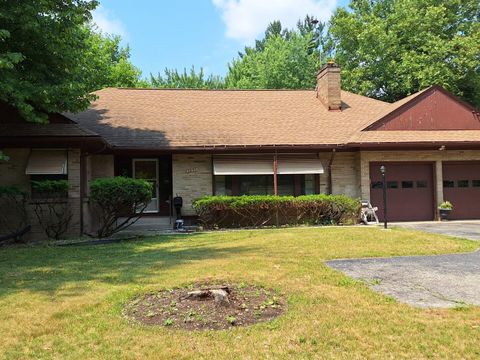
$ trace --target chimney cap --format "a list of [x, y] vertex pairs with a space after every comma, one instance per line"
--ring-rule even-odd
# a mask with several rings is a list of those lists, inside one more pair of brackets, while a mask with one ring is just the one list
[[318, 75], [319, 75], [327, 69], [333, 69], [331, 68], [338, 69], [341, 67], [332, 59], [330, 59], [321, 67], [317, 74]]

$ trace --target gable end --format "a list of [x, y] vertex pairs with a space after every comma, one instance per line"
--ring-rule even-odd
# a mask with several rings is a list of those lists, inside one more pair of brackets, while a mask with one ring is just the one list
[[384, 131], [407, 130], [419, 131], [452, 130], [480, 130], [480, 113], [473, 107], [459, 99], [444, 89], [436, 86], [428, 89], [374, 123], [365, 128], [364, 131]]

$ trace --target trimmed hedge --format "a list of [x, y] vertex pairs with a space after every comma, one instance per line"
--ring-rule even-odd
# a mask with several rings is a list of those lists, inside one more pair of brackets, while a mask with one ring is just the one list
[[291, 196], [211, 196], [203, 197], [194, 201], [193, 205], [201, 222], [205, 228], [211, 229], [216, 228], [229, 228], [275, 226], [292, 225], [319, 225], [352, 224], [357, 223], [360, 216], [361, 202], [343, 195], [333, 195], [320, 194], [295, 197]]

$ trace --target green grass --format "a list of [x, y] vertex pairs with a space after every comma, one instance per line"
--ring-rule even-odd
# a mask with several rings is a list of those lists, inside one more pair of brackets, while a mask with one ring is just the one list
[[[350, 279], [324, 265], [324, 260], [338, 258], [451, 253], [475, 250], [479, 243], [398, 229], [387, 231], [365, 227], [339, 228], [332, 227], [222, 232], [190, 235], [157, 237], [129, 243], [78, 247], [25, 247], [0, 249], [0, 356], [7, 359], [26, 358], [84, 359], [99, 358], [226, 358], [388, 358], [478, 358], [480, 354], [480, 308], [471, 306], [457, 309], [426, 310], [413, 308], [371, 291], [365, 284]], [[273, 322], [225, 331], [184, 332], [163, 327], [145, 327], [128, 324], [121, 316], [122, 304], [139, 292], [182, 285], [202, 279], [222, 279], [237, 282], [260, 284], [280, 291], [287, 299], [288, 311]]]

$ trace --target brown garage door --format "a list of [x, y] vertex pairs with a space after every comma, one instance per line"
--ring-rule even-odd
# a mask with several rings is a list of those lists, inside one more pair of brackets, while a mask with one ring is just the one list
[[443, 162], [443, 191], [444, 199], [450, 201], [454, 207], [450, 217], [452, 219], [480, 219], [480, 162]]
[[[413, 221], [434, 220], [434, 196], [433, 163], [395, 163], [387, 162], [382, 164], [386, 166], [387, 198], [387, 217], [389, 221]], [[379, 208], [378, 214], [380, 219], [383, 220], [383, 203], [382, 188], [383, 184], [380, 169], [381, 163], [370, 163], [370, 184], [371, 204]]]

